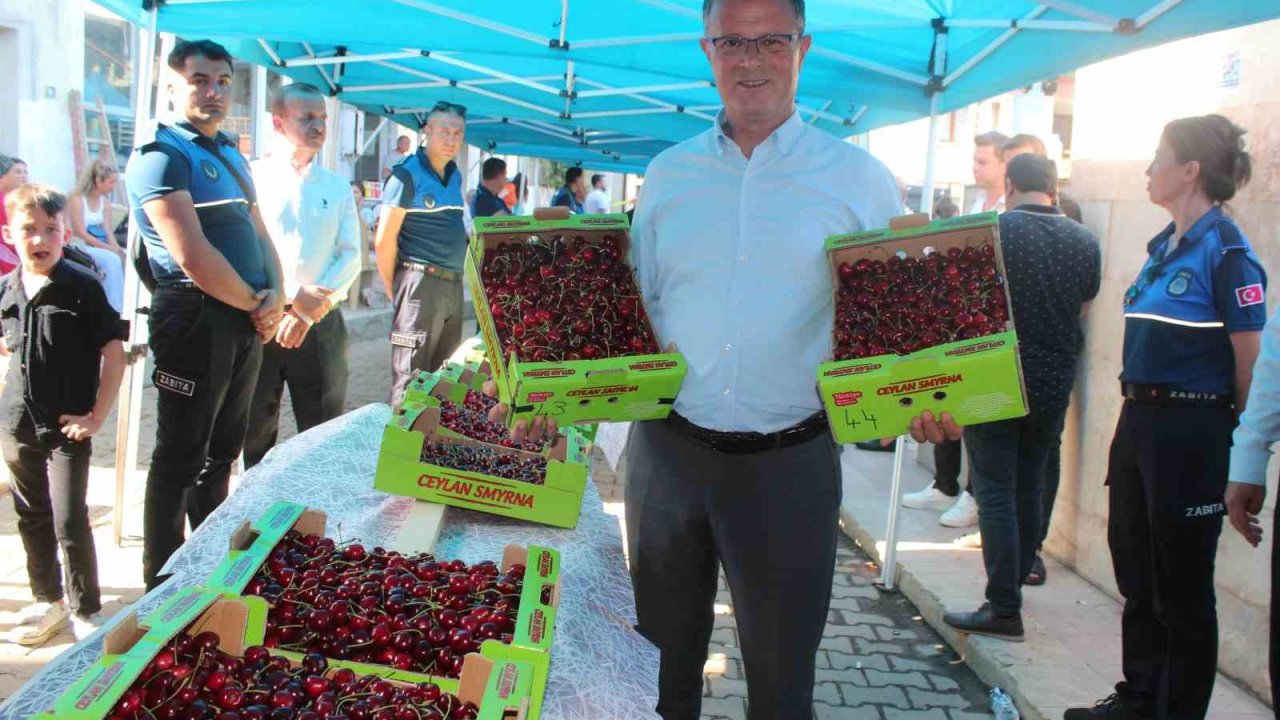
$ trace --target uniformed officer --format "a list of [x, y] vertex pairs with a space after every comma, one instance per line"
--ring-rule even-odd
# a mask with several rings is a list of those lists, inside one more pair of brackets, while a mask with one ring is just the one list
[[336, 307], [360, 274], [360, 256], [363, 251], [356, 206], [348, 182], [314, 160], [325, 142], [327, 116], [324, 96], [315, 86], [305, 83], [292, 83], [276, 89], [271, 102], [272, 122], [282, 149], [252, 163], [253, 176], [261, 197], [261, 211], [282, 264], [284, 288], [289, 304], [274, 341], [266, 345], [250, 415], [244, 450], [246, 467], [254, 467], [277, 442], [282, 392], [288, 383], [298, 433], [343, 414], [348, 382], [348, 337], [342, 314]]
[[143, 572], [148, 590], [161, 583], [160, 570], [184, 539], [184, 522], [194, 528], [225, 499], [231, 466], [243, 445], [251, 400], [262, 357], [262, 344], [274, 337], [283, 309], [278, 260], [258, 213], [248, 162], [238, 153], [234, 139], [218, 130], [232, 100], [233, 59], [223, 47], [209, 40], [179, 42], [168, 58], [170, 96], [182, 121], [157, 128], [155, 141], [138, 149], [130, 161], [126, 178], [133, 219], [138, 224], [156, 286], [150, 312], [150, 346], [155, 358], [154, 383], [158, 391], [157, 437], [149, 472], [145, 499]]
[[391, 341], [393, 346], [393, 380], [391, 403], [399, 403], [413, 371], [437, 369], [461, 343], [462, 301], [461, 272], [467, 246], [469, 218], [462, 188], [462, 173], [454, 161], [464, 142], [466, 107], [441, 101], [432, 108], [425, 131], [426, 145], [395, 168], [384, 189], [382, 208], [375, 241], [378, 271], [394, 307]]
[[1108, 477], [1110, 495], [1109, 542], [1119, 590], [1125, 599], [1122, 623], [1124, 679], [1116, 692], [1093, 707], [1066, 710], [1065, 720], [1098, 720], [1104, 718], [1204, 718], [1216, 675], [1218, 636], [1213, 578], [1215, 557], [1222, 525], [1232, 430], [1247, 398], [1265, 316], [1265, 273], [1244, 236], [1222, 207], [1250, 177], [1250, 158], [1243, 148], [1243, 131], [1221, 115], [1177, 119], [1165, 127], [1157, 153], [1147, 172], [1149, 199], [1170, 212], [1174, 221], [1147, 244], [1149, 258], [1125, 297], [1125, 330], [1121, 382], [1125, 399], [1111, 448]]

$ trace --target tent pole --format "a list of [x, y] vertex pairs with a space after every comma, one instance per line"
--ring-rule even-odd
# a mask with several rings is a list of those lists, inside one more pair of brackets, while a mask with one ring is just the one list
[[895, 438], [893, 467], [888, 518], [886, 532], [885, 549], [882, 555], [880, 589], [887, 591], [894, 591], [896, 579], [896, 562], [897, 522], [900, 506], [901, 479], [903, 462], [905, 451], [905, 435]]
[[938, 94], [934, 94], [930, 100], [930, 113], [924, 183], [922, 191], [919, 211], [927, 214], [932, 218], [933, 210], [933, 198], [935, 181], [938, 123], [937, 104]]
[[[115, 501], [113, 511], [113, 539], [118, 547], [123, 542], [125, 487], [127, 480], [136, 468], [142, 382], [145, 363], [146, 335], [137, 309], [147, 303], [146, 293], [131, 263], [125, 262], [126, 279], [123, 317], [131, 321], [127, 353], [129, 368], [123, 378], [117, 413]], [[157, 28], [158, 4], [153, 4], [148, 13], [147, 27], [140, 29], [139, 56], [136, 60], [134, 82], [136, 102], [135, 110], [134, 149], [150, 140], [146, 128], [151, 126], [152, 78], [158, 39]], [[131, 221], [129, 227], [129, 244], [140, 242], [139, 230], [136, 222]]]

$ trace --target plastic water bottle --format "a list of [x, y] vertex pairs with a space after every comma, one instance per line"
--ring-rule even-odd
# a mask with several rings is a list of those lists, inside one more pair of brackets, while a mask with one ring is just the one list
[[991, 707], [995, 720], [1020, 720], [1020, 715], [1011, 697], [999, 687], [995, 687], [990, 691]]

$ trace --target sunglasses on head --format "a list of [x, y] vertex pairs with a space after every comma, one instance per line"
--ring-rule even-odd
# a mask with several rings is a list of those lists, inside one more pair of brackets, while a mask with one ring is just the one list
[[440, 112], [449, 112], [465, 118], [468, 109], [463, 105], [442, 101], [438, 101], [432, 109], [431, 113]]

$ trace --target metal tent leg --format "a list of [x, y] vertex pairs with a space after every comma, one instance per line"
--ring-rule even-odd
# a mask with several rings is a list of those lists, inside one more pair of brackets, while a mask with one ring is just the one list
[[905, 436], [899, 436], [895, 441], [893, 467], [885, 546], [882, 556], [880, 589], [892, 592], [895, 588], [897, 567], [896, 563], [897, 523], [900, 507], [901, 479], [905, 448]]

